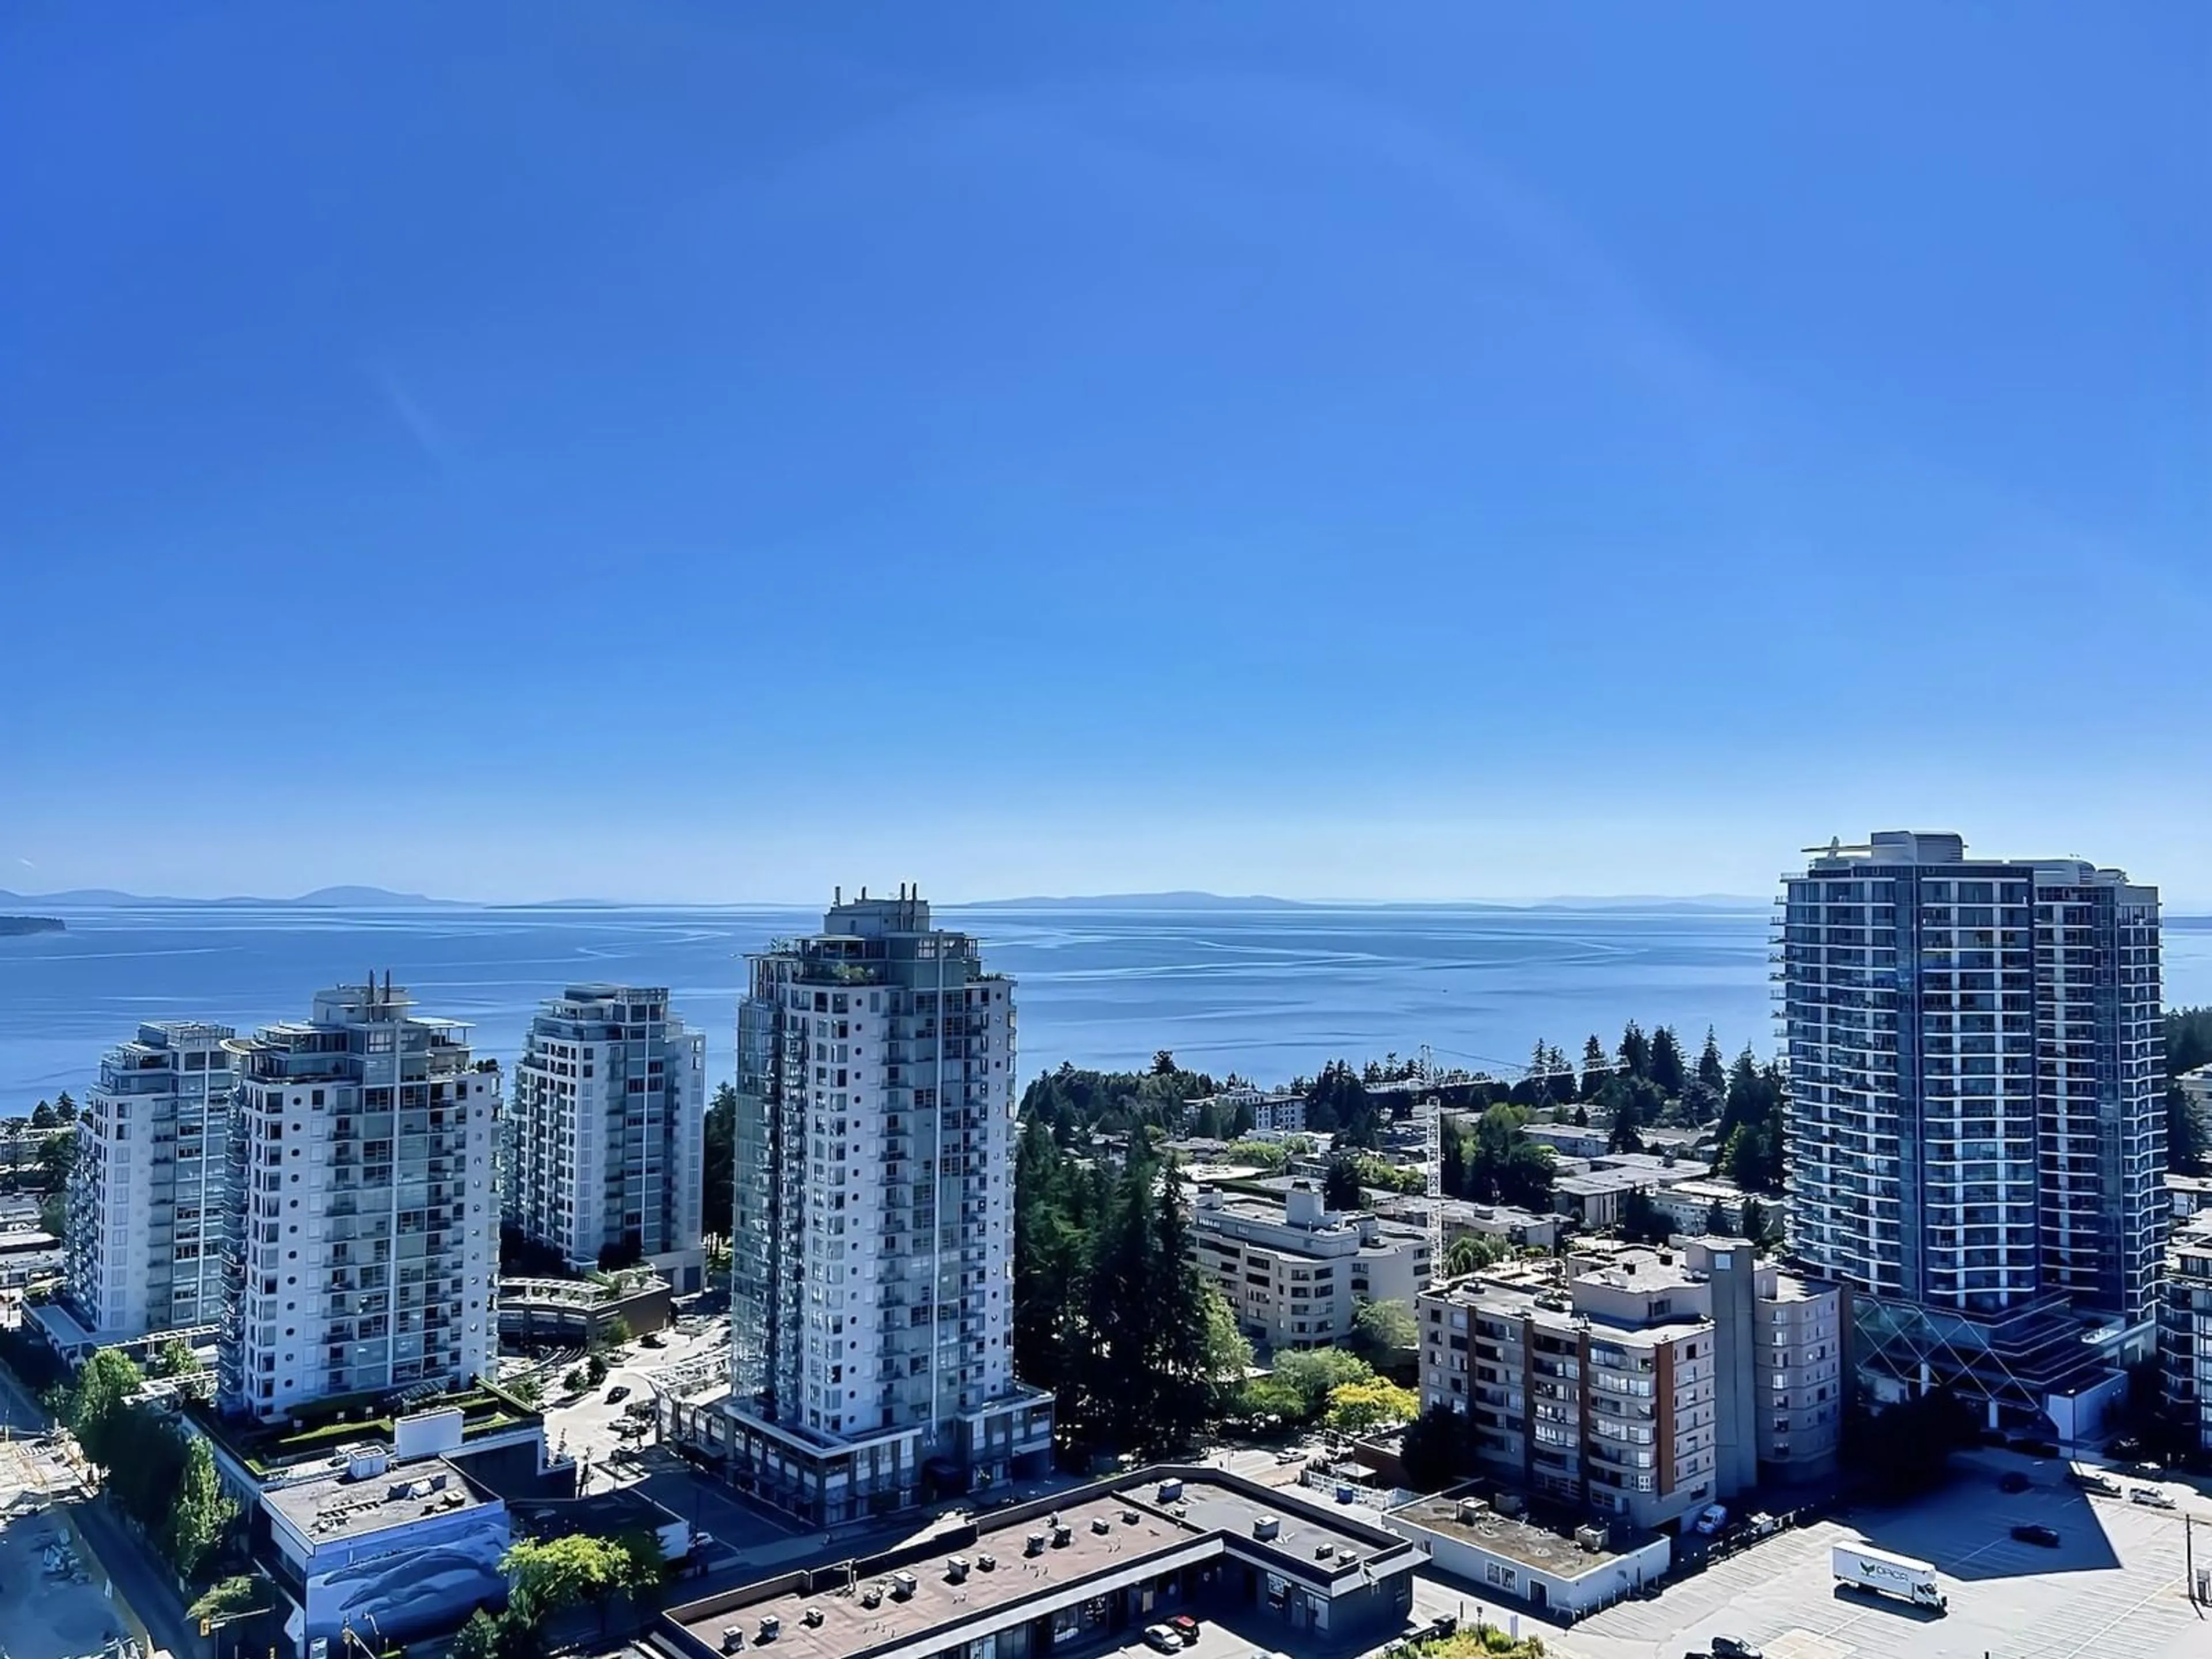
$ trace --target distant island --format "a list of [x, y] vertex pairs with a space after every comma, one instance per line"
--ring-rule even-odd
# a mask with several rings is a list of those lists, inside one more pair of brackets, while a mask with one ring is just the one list
[[59, 918], [34, 915], [0, 915], [0, 937], [6, 937], [66, 931], [65, 923]]

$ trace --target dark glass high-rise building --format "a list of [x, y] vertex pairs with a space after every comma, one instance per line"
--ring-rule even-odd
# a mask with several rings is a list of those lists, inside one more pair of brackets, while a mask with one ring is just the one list
[[1903, 1392], [1948, 1384], [2029, 1415], [2130, 1353], [2154, 1310], [2166, 1146], [2157, 890], [2077, 860], [1973, 860], [1957, 835], [1887, 831], [1862, 847], [1831, 846], [1785, 880], [1776, 952], [1790, 1076], [1789, 1212], [1792, 1253], [1810, 1270], [1854, 1288], [1861, 1371]]

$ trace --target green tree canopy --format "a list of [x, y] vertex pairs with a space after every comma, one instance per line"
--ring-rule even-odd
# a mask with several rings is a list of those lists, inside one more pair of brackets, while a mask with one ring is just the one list
[[1218, 1402], [1225, 1400], [1241, 1388], [1255, 1358], [1252, 1344], [1241, 1332], [1234, 1310], [1217, 1285], [1201, 1282], [1198, 1294], [1202, 1314], [1201, 1369]]
[[118, 1446], [114, 1436], [127, 1406], [138, 1394], [143, 1380], [137, 1366], [118, 1348], [97, 1349], [81, 1368], [68, 1397], [64, 1421], [94, 1464], [112, 1466]]
[[1419, 1399], [1414, 1391], [1376, 1376], [1369, 1380], [1340, 1383], [1328, 1391], [1323, 1419], [1327, 1426], [1350, 1434], [1365, 1433], [1389, 1425], [1403, 1424], [1413, 1420], [1420, 1412]]
[[1389, 1370], [1415, 1360], [1419, 1341], [1419, 1328], [1413, 1308], [1395, 1298], [1359, 1298], [1354, 1313], [1352, 1341], [1356, 1350], [1378, 1369]]
[[2212, 1062], [2212, 1006], [2169, 1008], [2165, 1018], [2167, 1085], [2166, 1114], [2168, 1165], [2175, 1172], [2203, 1174], [2212, 1158], [2212, 1124], [2196, 1106], [2179, 1080], [2183, 1074]]
[[1449, 1277], [1464, 1277], [1503, 1261], [1510, 1255], [1510, 1248], [1504, 1239], [1493, 1235], [1469, 1232], [1453, 1237], [1445, 1248], [1445, 1268]]
[[1292, 1391], [1300, 1404], [1297, 1416], [1309, 1421], [1322, 1412], [1332, 1390], [1343, 1384], [1371, 1381], [1376, 1375], [1368, 1362], [1344, 1350], [1320, 1348], [1279, 1354], [1272, 1374], [1275, 1381]]
[[164, 1553], [185, 1578], [194, 1577], [239, 1513], [238, 1506], [224, 1495], [206, 1439], [196, 1435], [185, 1438], [181, 1476], [163, 1539]]
[[197, 1353], [181, 1338], [172, 1336], [156, 1352], [149, 1368], [150, 1375], [159, 1379], [197, 1374], [205, 1370]]
[[523, 1539], [510, 1547], [501, 1564], [510, 1581], [512, 1603], [539, 1620], [567, 1609], [588, 1605], [603, 1605], [624, 1588], [629, 1570], [628, 1557], [614, 1541], [585, 1534], [574, 1534], [550, 1540]]

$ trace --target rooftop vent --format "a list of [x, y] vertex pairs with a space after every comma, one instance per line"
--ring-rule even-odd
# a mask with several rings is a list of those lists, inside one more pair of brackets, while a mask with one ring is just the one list
[[1261, 1541], [1271, 1540], [1278, 1537], [1280, 1531], [1279, 1517], [1273, 1515], [1262, 1515], [1255, 1518], [1252, 1523], [1252, 1533], [1255, 1539]]

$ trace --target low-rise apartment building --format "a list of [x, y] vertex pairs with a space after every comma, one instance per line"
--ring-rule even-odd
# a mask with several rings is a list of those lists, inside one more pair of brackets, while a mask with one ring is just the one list
[[2179, 1223], [2212, 1207], [2212, 1177], [2168, 1172], [2163, 1179], [2172, 1222]]
[[[1729, 1180], [1693, 1179], [1650, 1189], [1645, 1195], [1653, 1210], [1678, 1234], [1701, 1236], [1711, 1231], [1717, 1206], [1724, 1231], [1731, 1237], [1741, 1233], [1746, 1202], [1757, 1200]], [[1771, 1200], [1763, 1206], [1771, 1224], [1779, 1224], [1783, 1213], [1780, 1200]]]
[[1442, 1404], [1469, 1416], [1475, 1462], [1486, 1472], [1538, 1494], [1655, 1527], [1771, 1478], [1786, 1481], [1832, 1469], [1842, 1420], [1843, 1355], [1838, 1292], [1804, 1284], [1755, 1259], [1746, 1241], [1694, 1240], [1684, 1250], [1621, 1250], [1574, 1263], [1567, 1283], [1547, 1285], [1525, 1266], [1437, 1286], [1419, 1300], [1424, 1404]]
[[1396, 1300], [1410, 1307], [1431, 1273], [1426, 1229], [1367, 1213], [1328, 1211], [1315, 1182], [1297, 1181], [1285, 1191], [1282, 1206], [1261, 1199], [1228, 1197], [1218, 1188], [1201, 1188], [1193, 1211], [1192, 1252], [1203, 1273], [1224, 1291], [1246, 1336], [1273, 1351], [1330, 1346], [1349, 1337], [1359, 1299]]
[[2200, 1451], [2212, 1451], [2212, 1211], [2195, 1215], [2175, 1231], [2168, 1244], [2161, 1281], [2158, 1340], [2163, 1393], [2172, 1422]]
[[1253, 1088], [1224, 1091], [1215, 1098], [1224, 1111], [1233, 1112], [1241, 1107], [1251, 1112], [1251, 1131], [1260, 1133], [1292, 1133], [1304, 1132], [1307, 1126], [1305, 1097], [1295, 1093], [1267, 1093]]

